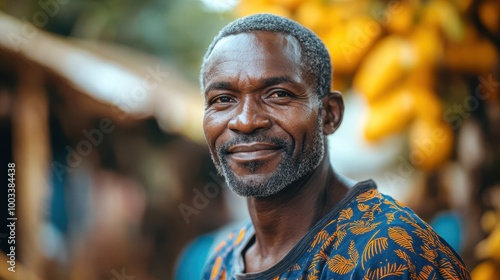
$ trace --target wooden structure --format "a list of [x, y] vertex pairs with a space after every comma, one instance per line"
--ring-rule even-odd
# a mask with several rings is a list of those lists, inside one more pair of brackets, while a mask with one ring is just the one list
[[41, 225], [50, 187], [47, 172], [50, 168], [51, 155], [49, 133], [49, 101], [54, 92], [64, 102], [73, 103], [79, 109], [60, 113], [66, 117], [61, 121], [65, 131], [69, 136], [79, 134], [92, 117], [106, 117], [116, 124], [133, 123], [148, 117], [154, 117], [161, 128], [170, 133], [182, 134], [195, 141], [203, 141], [202, 128], [203, 97], [198, 93], [198, 88], [188, 83], [173, 69], [154, 58], [121, 47], [71, 40], [55, 36], [0, 12], [0, 103], [0, 117], [12, 124], [13, 158], [16, 165], [16, 184], [18, 218], [17, 237], [17, 253], [22, 257], [17, 267], [17, 273], [8, 273], [5, 255], [0, 256], [0, 279], [39, 279], [34, 275], [43, 275]]

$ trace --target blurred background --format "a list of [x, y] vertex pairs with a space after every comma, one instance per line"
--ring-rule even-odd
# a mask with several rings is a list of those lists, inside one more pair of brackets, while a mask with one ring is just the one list
[[[500, 108], [499, 92], [500, 2], [495, 0], [373, 0], [218, 0], [122, 0], [58, 0], [16, 1], [0, 0], [0, 158], [3, 177], [0, 217], [0, 279], [199, 279], [201, 268], [210, 250], [226, 232], [247, 218], [245, 201], [228, 192], [211, 162], [202, 131], [203, 100], [197, 81], [202, 57], [211, 40], [224, 25], [238, 17], [261, 12], [268, 12], [292, 18], [316, 32], [326, 44], [334, 63], [333, 88], [343, 92], [346, 104], [345, 118], [341, 127], [329, 140], [332, 163], [339, 172], [358, 180], [375, 179], [381, 191], [391, 195], [411, 207], [459, 252], [477, 280], [500, 278]], [[9, 271], [11, 257], [7, 192], [9, 182], [16, 188], [15, 273]], [[7, 174], [8, 163], [15, 163], [15, 180]]]

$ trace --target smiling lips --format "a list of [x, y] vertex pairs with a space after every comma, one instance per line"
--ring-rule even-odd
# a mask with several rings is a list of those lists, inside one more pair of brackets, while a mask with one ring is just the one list
[[280, 147], [273, 144], [267, 143], [251, 143], [249, 144], [241, 144], [232, 146], [228, 149], [229, 155], [232, 158], [239, 161], [248, 161], [263, 160], [268, 158], [276, 154], [280, 149]]

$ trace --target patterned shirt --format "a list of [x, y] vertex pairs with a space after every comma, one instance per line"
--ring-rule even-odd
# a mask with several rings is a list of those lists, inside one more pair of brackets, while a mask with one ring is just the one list
[[458, 254], [427, 224], [423, 221], [410, 209], [392, 198], [377, 191], [375, 183], [371, 180], [359, 183], [351, 189], [343, 200], [330, 212], [316, 223], [282, 260], [268, 270], [256, 273], [245, 273], [243, 254], [247, 248], [255, 242], [255, 232], [251, 223], [233, 233], [216, 248], [215, 254], [207, 264], [202, 279], [352, 279], [470, 279], [470, 274]]

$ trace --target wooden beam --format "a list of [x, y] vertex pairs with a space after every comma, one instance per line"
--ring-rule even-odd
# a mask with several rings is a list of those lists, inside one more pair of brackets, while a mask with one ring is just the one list
[[50, 154], [49, 135], [49, 122], [48, 99], [45, 90], [43, 69], [35, 65], [24, 65], [18, 69], [18, 83], [16, 89], [12, 120], [13, 130], [13, 148], [16, 167], [17, 216], [16, 253], [22, 259], [18, 259], [28, 271], [41, 277], [44, 273], [43, 268], [42, 245], [41, 232], [49, 189], [48, 182]]

